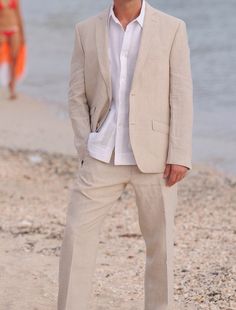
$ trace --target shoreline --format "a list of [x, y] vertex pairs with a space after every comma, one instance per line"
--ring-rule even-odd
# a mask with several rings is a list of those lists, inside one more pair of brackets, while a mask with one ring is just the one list
[[72, 127], [68, 118], [62, 117], [57, 108], [52, 105], [49, 106], [29, 97], [19, 92], [17, 100], [11, 101], [7, 100], [5, 92], [1, 91], [0, 94], [0, 147], [19, 149], [40, 150], [50, 152], [56, 152], [64, 154], [75, 154]]
[[[17, 100], [13, 101], [6, 100], [6, 91], [0, 90], [0, 148], [6, 148], [14, 150], [23, 150], [28, 151], [55, 153], [67, 155], [72, 155], [76, 156], [76, 150], [74, 144], [72, 126], [66, 111], [62, 106], [56, 106], [52, 103], [47, 103], [42, 100], [37, 100], [19, 92]], [[207, 161], [196, 161], [192, 164], [197, 167], [205, 167], [205, 169], [212, 169], [230, 178], [236, 177], [234, 171], [231, 172], [220, 165], [213, 162], [208, 164]]]

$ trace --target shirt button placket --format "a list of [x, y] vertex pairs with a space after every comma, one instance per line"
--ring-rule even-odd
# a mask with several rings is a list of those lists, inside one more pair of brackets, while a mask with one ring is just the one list
[[120, 147], [121, 145], [122, 138], [121, 136], [121, 132], [120, 128], [122, 127], [122, 122], [121, 115], [124, 113], [120, 113], [124, 110], [122, 105], [124, 102], [124, 91], [126, 79], [127, 58], [126, 47], [127, 43], [125, 42], [127, 41], [126, 37], [126, 33], [124, 30], [123, 36], [123, 40], [121, 49], [120, 54], [120, 68], [119, 87], [119, 96], [118, 94], [119, 99], [117, 115], [117, 125], [118, 129], [116, 132], [116, 139], [115, 146], [117, 150], [118, 155], [121, 151]]

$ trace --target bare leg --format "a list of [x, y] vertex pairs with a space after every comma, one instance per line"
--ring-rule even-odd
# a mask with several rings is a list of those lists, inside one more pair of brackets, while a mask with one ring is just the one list
[[1, 51], [1, 50], [4, 44], [7, 40], [6, 36], [4, 35], [0, 32], [0, 53]]
[[5, 35], [3, 35], [0, 31], [0, 51], [1, 49], [3, 44], [5, 43], [6, 39]]
[[20, 44], [20, 37], [18, 32], [8, 37], [8, 40], [10, 48], [10, 55], [11, 59], [10, 68], [10, 81], [9, 85], [10, 97], [9, 99], [16, 99], [15, 86], [16, 82], [15, 71], [17, 60]]

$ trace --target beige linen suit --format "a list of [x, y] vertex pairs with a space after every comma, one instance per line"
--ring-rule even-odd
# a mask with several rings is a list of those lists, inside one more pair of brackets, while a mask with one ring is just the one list
[[129, 125], [130, 139], [137, 165], [125, 165], [117, 166], [113, 164], [114, 152], [110, 163], [105, 163], [90, 156], [87, 150], [87, 141], [89, 132], [99, 130], [108, 115], [112, 99], [111, 74], [109, 69], [107, 17], [109, 13], [109, 8], [98, 15], [76, 24], [74, 49], [72, 57], [69, 90], [69, 112], [75, 136], [75, 145], [78, 152], [79, 165], [70, 199], [64, 237], [61, 250], [59, 275], [58, 310], [88, 310], [92, 276], [94, 272], [99, 233], [104, 219], [109, 209], [117, 201], [128, 182], [134, 187], [139, 215], [140, 228], [146, 244], [145, 295], [144, 310], [173, 310], [173, 238], [174, 214], [177, 203], [177, 183], [170, 187], [166, 186], [163, 173], [167, 163], [183, 165], [192, 169], [192, 125], [193, 119], [192, 84], [189, 48], [185, 22], [175, 17], [165, 14], [147, 3], [140, 46], [129, 99]]

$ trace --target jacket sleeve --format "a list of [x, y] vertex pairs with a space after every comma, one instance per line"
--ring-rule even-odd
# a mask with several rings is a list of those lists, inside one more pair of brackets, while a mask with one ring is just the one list
[[189, 169], [192, 169], [192, 138], [193, 116], [193, 96], [190, 57], [190, 52], [185, 22], [181, 20], [175, 35], [170, 54], [170, 124], [169, 145], [168, 150], [167, 163], [172, 164], [177, 164], [185, 166]]
[[84, 70], [85, 60], [84, 51], [81, 42], [78, 24], [76, 24], [75, 29], [74, 45], [72, 55], [70, 69], [69, 89], [68, 94], [68, 102], [69, 114], [71, 121], [74, 134], [74, 143], [78, 153], [79, 158], [80, 162], [84, 157], [87, 150], [87, 141], [90, 130], [89, 105], [88, 105], [86, 96], [85, 85]]

